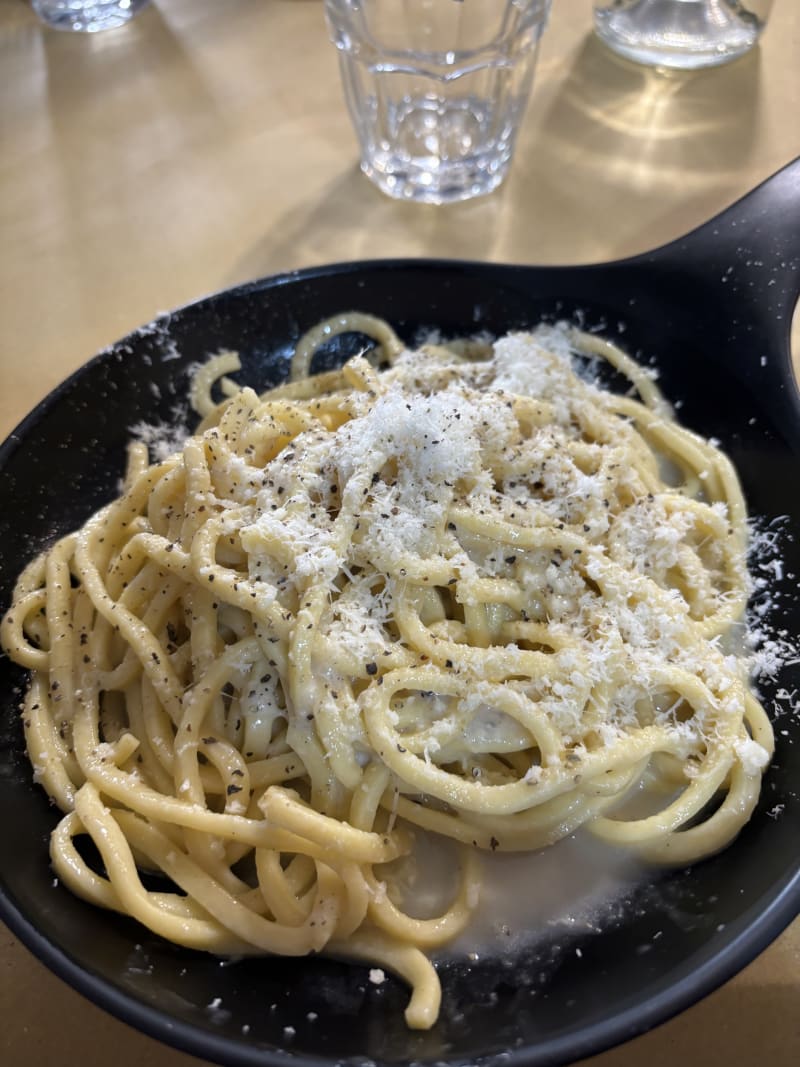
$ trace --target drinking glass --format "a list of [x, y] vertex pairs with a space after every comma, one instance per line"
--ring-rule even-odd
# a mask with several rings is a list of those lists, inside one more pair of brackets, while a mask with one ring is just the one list
[[60, 30], [83, 32], [96, 32], [121, 26], [125, 24], [147, 4], [150, 0], [32, 0], [32, 7], [37, 14], [47, 25]]
[[749, 51], [756, 43], [765, 25], [773, 0], [632, 0], [596, 0], [594, 7], [594, 22], [597, 35], [615, 52], [640, 63], [682, 69], [695, 69], [725, 63]]
[[386, 193], [396, 198], [439, 204], [488, 193], [501, 183], [509, 168], [520, 122], [530, 93], [540, 38], [550, 9], [550, 0], [326, 0], [326, 13], [332, 40], [338, 51], [345, 97], [360, 145], [362, 170]]

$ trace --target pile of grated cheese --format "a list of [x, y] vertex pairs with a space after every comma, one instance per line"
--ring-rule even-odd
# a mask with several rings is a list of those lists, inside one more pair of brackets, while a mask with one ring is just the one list
[[[545, 623], [565, 647], [552, 655], [553, 671], [527, 684], [528, 693], [541, 701], [566, 742], [580, 753], [591, 732], [593, 744], [607, 744], [649, 721], [668, 725], [688, 755], [700, 751], [719, 714], [742, 715], [741, 681], [746, 679], [752, 661], [720, 640], [699, 640], [692, 628], [692, 611], [723, 608], [733, 585], [749, 585], [744, 551], [735, 558], [732, 575], [725, 573], [726, 552], [702, 541], [693, 511], [681, 507], [677, 488], [665, 483], [661, 493], [647, 493], [630, 458], [638, 431], [610, 410], [609, 393], [581, 375], [564, 330], [544, 326], [533, 333], [511, 335], [495, 342], [488, 359], [472, 363], [425, 349], [403, 353], [379, 379], [378, 395], [355, 391], [345, 399], [349, 419], [334, 431], [318, 426], [299, 434], [264, 470], [258, 496], [239, 532], [252, 577], [273, 588], [277, 599], [292, 613], [310, 585], [325, 582], [330, 597], [319, 634], [367, 665], [400, 644], [392, 607], [406, 585], [408, 559], [421, 569], [444, 562], [453, 574], [454, 598], [463, 606], [481, 601], [480, 583], [488, 578], [519, 590], [524, 607], [510, 614]], [[513, 528], [572, 533], [583, 539], [577, 551], [521, 548], [477, 534], [455, 514], [496, 517]], [[700, 678], [713, 694], [713, 705], [681, 715], [678, 697], [653, 697], [653, 679], [668, 664]], [[688, 604], [675, 577], [688, 551], [708, 578], [700, 606]], [[585, 715], [592, 689], [612, 689], [614, 698], [599, 716]], [[767, 763], [767, 752], [754, 741], [743, 742], [742, 757], [753, 768]], [[361, 750], [370, 747], [357, 717], [351, 717], [348, 743]], [[517, 395], [535, 398], [534, 411], [520, 418], [514, 410]], [[519, 733], [511, 718], [491, 726], [492, 738]], [[473, 736], [486, 734], [486, 706], [478, 701]], [[342, 537], [339, 517], [344, 509], [355, 516], [355, 525]], [[706, 505], [722, 520], [727, 518], [724, 502]], [[445, 737], [447, 708], [438, 713]]]

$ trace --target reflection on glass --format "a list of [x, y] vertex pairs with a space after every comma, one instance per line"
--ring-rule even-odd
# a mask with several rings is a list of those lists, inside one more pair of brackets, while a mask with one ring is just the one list
[[149, 0], [32, 0], [32, 7], [37, 14], [47, 25], [60, 30], [91, 33], [119, 27], [125, 24], [140, 10], [145, 7]]
[[756, 44], [766, 22], [773, 0], [748, 0], [745, 4], [738, 0], [595, 0], [594, 11], [595, 28], [598, 35], [615, 52], [635, 61], [651, 65], [685, 69], [694, 69], [725, 63], [747, 52]]

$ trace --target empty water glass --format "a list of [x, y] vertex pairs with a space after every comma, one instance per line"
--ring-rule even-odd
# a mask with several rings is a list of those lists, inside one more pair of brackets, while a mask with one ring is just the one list
[[326, 13], [333, 42], [338, 49], [344, 92], [360, 145], [362, 170], [385, 192], [396, 198], [432, 203], [460, 200], [490, 192], [500, 184], [508, 171], [520, 122], [530, 93], [539, 42], [550, 7], [550, 0], [326, 0]]
[[147, 4], [150, 0], [32, 0], [32, 7], [42, 21], [55, 29], [78, 32], [95, 32], [119, 27], [125, 24]]
[[746, 53], [755, 45], [764, 28], [773, 0], [634, 0], [596, 0], [594, 7], [595, 28], [599, 37], [618, 54], [644, 64], [682, 69], [696, 69], [724, 63]]

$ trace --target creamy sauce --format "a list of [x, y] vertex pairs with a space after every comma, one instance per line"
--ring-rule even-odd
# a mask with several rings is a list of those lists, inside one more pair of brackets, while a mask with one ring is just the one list
[[503, 954], [530, 944], [560, 927], [588, 931], [597, 929], [605, 911], [632, 887], [642, 874], [642, 864], [628, 852], [615, 849], [584, 832], [579, 832], [546, 849], [532, 853], [495, 853], [482, 857], [484, 877], [479, 905], [468, 928], [447, 949], [448, 954], [481, 956]]
[[[556, 930], [597, 931], [604, 916], [612, 910], [612, 906], [641, 880], [645, 868], [632, 852], [613, 848], [582, 830], [551, 846], [536, 852], [509, 852], [481, 853], [480, 858], [483, 876], [479, 902], [465, 931], [435, 955], [472, 959], [508, 954], [550, 935]], [[421, 919], [441, 913], [458, 888], [458, 850], [451, 842], [418, 831], [414, 859], [402, 861], [393, 880], [392, 896], [399, 895], [405, 910]]]

